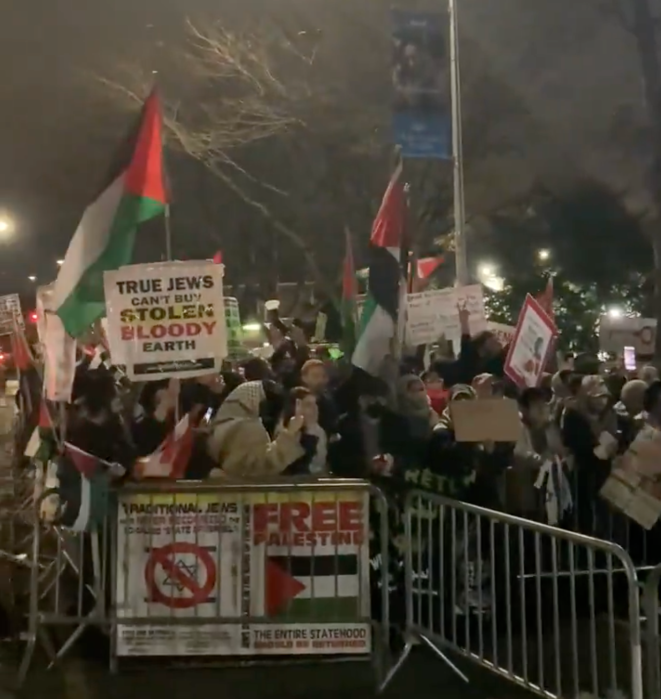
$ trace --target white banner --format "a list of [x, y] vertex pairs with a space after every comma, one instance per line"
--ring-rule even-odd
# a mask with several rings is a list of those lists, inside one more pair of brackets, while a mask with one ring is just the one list
[[599, 342], [601, 350], [618, 354], [622, 354], [624, 346], [634, 346], [637, 355], [653, 355], [655, 351], [656, 320], [651, 318], [633, 317], [612, 317], [605, 315], [600, 317], [599, 324]]
[[11, 295], [0, 296], [0, 335], [8, 335], [13, 333], [14, 329], [13, 320], [15, 316], [20, 327], [25, 327], [24, 319], [22, 313], [20, 301], [18, 294], [9, 294]]
[[70, 402], [76, 367], [76, 341], [67, 334], [60, 318], [54, 311], [52, 300], [54, 284], [38, 287], [36, 297], [37, 329], [39, 340], [41, 344], [44, 363], [44, 382], [46, 398], [52, 401]]
[[104, 285], [108, 323], [108, 339], [113, 363], [126, 366], [128, 376], [133, 380], [155, 380], [167, 377], [193, 377], [219, 371], [222, 359], [227, 356], [227, 336], [222, 284], [223, 266], [209, 261], [188, 261], [133, 265], [104, 273]]
[[[144, 494], [120, 493], [117, 532], [116, 600], [117, 604], [117, 656], [329, 655], [369, 653], [371, 648], [370, 622], [368, 500], [360, 491], [300, 491], [283, 501], [269, 493], [192, 493]], [[122, 625], [122, 618], [166, 617], [179, 620], [179, 624]], [[264, 623], [241, 623], [241, 617], [264, 618]], [[208, 619], [208, 623], [185, 624], [185, 619]], [[222, 615], [231, 623], [214, 621]]]
[[408, 295], [406, 338], [406, 343], [411, 346], [436, 342], [442, 334], [448, 340], [458, 342], [461, 337], [458, 308], [465, 306], [469, 312], [469, 324], [472, 337], [487, 329], [481, 285], [477, 284], [462, 287], [433, 290]]

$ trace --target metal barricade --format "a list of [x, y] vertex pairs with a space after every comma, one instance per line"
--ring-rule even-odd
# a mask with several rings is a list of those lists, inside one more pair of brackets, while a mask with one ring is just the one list
[[649, 699], [661, 699], [661, 644], [659, 636], [659, 615], [661, 611], [659, 607], [659, 586], [661, 582], [661, 563], [651, 571], [645, 582], [643, 597], [643, 609], [645, 616], [645, 671], [645, 696]]
[[624, 690], [633, 699], [643, 699], [639, 595], [636, 570], [627, 552], [615, 544], [423, 492], [413, 490], [405, 500], [405, 531], [406, 647], [381, 686], [384, 690], [418, 641], [427, 645], [467, 681], [465, 676], [444, 653], [447, 648], [521, 686], [545, 697], [577, 696], [585, 689], [595, 697], [605, 697], [610, 690]]
[[[51, 530], [47, 564], [45, 540], [38, 527], [33, 551], [29, 643], [20, 672], [24, 679], [38, 639], [55, 665], [88, 627], [95, 626], [109, 635], [111, 671], [116, 671], [122, 659], [161, 656], [230, 656], [244, 660], [278, 656], [372, 659], [380, 678], [389, 660], [389, 606], [387, 585], [383, 585], [373, 600], [370, 591], [370, 538], [378, 539], [378, 548], [387, 569], [389, 537], [386, 500], [380, 490], [365, 481], [346, 479], [284, 480], [246, 484], [207, 482], [165, 482], [126, 485], [116, 493], [116, 510], [95, 533], [74, 535], [61, 529]], [[58, 646], [47, 631], [55, 627], [71, 627], [74, 631]], [[370, 527], [370, 511], [376, 513], [376, 527]]]

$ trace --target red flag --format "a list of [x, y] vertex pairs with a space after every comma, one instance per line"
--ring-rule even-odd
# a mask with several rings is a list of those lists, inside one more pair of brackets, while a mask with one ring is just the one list
[[432, 257], [422, 258], [417, 261], [417, 275], [419, 279], [427, 279], [444, 261], [444, 256]]
[[218, 250], [214, 255], [213, 258], [213, 262], [216, 264], [222, 264], [223, 262], [222, 251]]
[[397, 166], [391, 178], [372, 226], [371, 241], [373, 246], [384, 248], [395, 249], [398, 257], [403, 236], [406, 207], [404, 185], [401, 180], [402, 166], [401, 161]]
[[547, 314], [551, 320], [555, 322], [555, 317], [553, 305], [554, 297], [553, 278], [549, 277], [546, 288], [543, 292], [536, 296], [536, 300]]
[[16, 369], [20, 371], [27, 371], [34, 363], [34, 359], [25, 335], [23, 327], [19, 323], [14, 315], [13, 322], [13, 331], [11, 337], [11, 341], [12, 353]]

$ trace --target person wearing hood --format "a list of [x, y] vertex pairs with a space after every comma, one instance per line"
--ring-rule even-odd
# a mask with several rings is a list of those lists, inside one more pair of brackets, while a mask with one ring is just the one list
[[628, 448], [645, 422], [644, 408], [645, 394], [648, 386], [643, 380], [635, 379], [627, 382], [623, 387], [620, 394], [620, 401], [614, 405], [614, 410], [617, 418], [620, 447], [621, 452]]
[[260, 415], [265, 411], [273, 418], [274, 406], [278, 401], [269, 382], [252, 381], [241, 384], [225, 399], [209, 428], [206, 444], [207, 453], [224, 475], [235, 478], [262, 478], [282, 474], [288, 466], [305, 455], [300, 439], [305, 420], [304, 415], [296, 414], [290, 419], [288, 424], [272, 441]]
[[614, 412], [609, 407], [611, 397], [602, 378], [597, 375], [588, 375], [583, 377], [576, 399], [567, 406], [561, 420], [561, 428], [563, 443], [572, 458], [573, 467], [575, 503], [578, 527], [581, 532], [593, 535], [598, 534], [593, 529], [595, 509], [598, 502], [597, 495], [609, 474], [612, 460], [618, 450], [617, 421]]

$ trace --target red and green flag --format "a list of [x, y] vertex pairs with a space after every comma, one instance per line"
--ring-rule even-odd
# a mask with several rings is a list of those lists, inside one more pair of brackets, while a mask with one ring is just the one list
[[370, 242], [370, 256], [368, 288], [360, 320], [356, 347], [352, 359], [352, 364], [373, 375], [378, 375], [384, 358], [392, 351], [392, 341], [398, 333], [399, 309], [404, 283], [401, 265], [401, 253], [406, 207], [404, 188], [402, 180], [402, 166], [401, 161], [394, 171], [373, 224]]
[[79, 337], [106, 312], [103, 286], [103, 273], [131, 263], [136, 235], [140, 225], [164, 213], [168, 200], [163, 163], [161, 107], [156, 93], [152, 92], [145, 102], [138, 120], [119, 152], [103, 188], [88, 206], [71, 241], [54, 287], [54, 307], [66, 330], [73, 337]]

